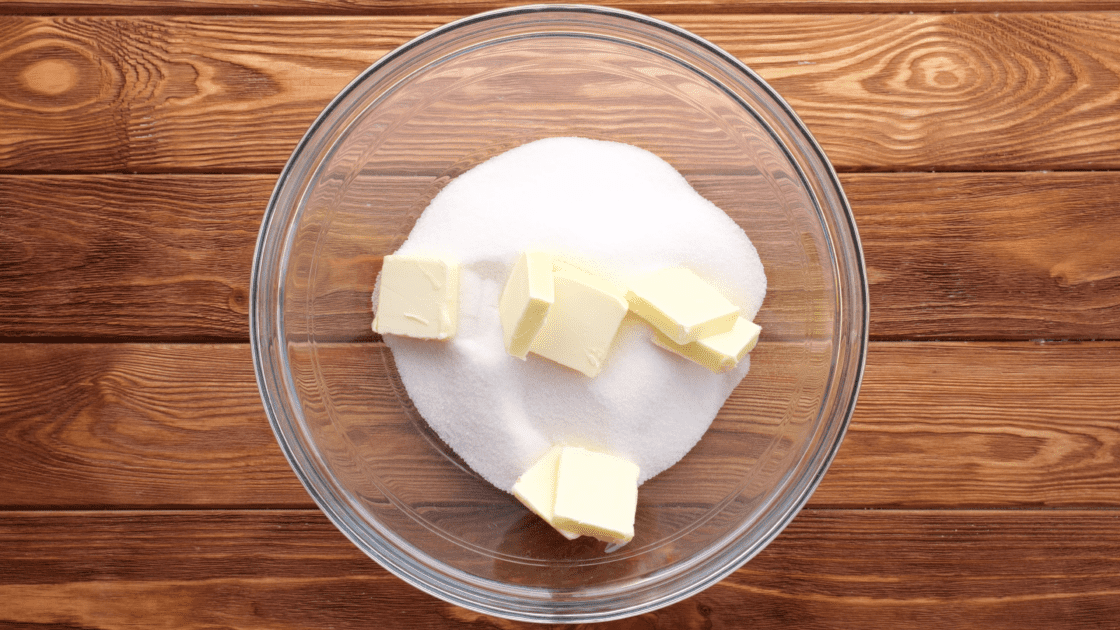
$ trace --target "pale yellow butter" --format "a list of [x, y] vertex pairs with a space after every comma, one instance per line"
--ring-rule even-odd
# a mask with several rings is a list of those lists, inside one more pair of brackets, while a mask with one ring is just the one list
[[729, 370], [736, 366], [743, 357], [755, 347], [762, 327], [739, 316], [731, 331], [706, 337], [687, 344], [678, 344], [655, 329], [653, 341], [656, 345], [671, 351], [706, 367], [710, 370], [717, 373]]
[[530, 347], [530, 352], [593, 377], [600, 371], [628, 308], [624, 292], [605, 279], [564, 263], [556, 261], [553, 274], [555, 300]]
[[519, 477], [512, 489], [512, 494], [529, 509], [551, 525], [562, 535], [571, 541], [580, 535], [556, 527], [553, 523], [553, 507], [555, 499], [559, 458], [563, 447], [558, 445], [548, 451], [523, 474]]
[[637, 497], [639, 467], [630, 461], [608, 454], [595, 452], [576, 447], [565, 447], [560, 453], [557, 469], [556, 495], [553, 510], [553, 525], [564, 530], [594, 537], [607, 543], [624, 544], [633, 539]]
[[626, 296], [632, 311], [647, 321], [668, 338], [679, 344], [686, 344], [702, 338], [731, 331], [740, 314], [740, 309], [730, 302], [713, 287], [688, 269], [676, 267], [659, 270], [631, 282]]
[[372, 327], [374, 331], [383, 334], [393, 334], [425, 339], [448, 339], [456, 334], [458, 319], [459, 287], [459, 267], [457, 263], [435, 257], [402, 255], [387, 255], [384, 259], [379, 285], [378, 303]]
[[551, 255], [541, 252], [524, 252], [518, 259], [505, 286], [499, 302], [500, 316], [507, 353], [524, 360], [532, 343], [542, 326], [554, 300], [553, 261]]

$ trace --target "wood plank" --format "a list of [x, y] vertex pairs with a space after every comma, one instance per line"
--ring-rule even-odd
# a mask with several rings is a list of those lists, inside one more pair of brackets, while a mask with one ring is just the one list
[[7, 53], [0, 75], [0, 85], [10, 86], [0, 104], [0, 120], [8, 131], [0, 142], [0, 170], [278, 172], [303, 133], [332, 97], [361, 71], [386, 52], [446, 20], [425, 18], [342, 21], [336, 19], [299, 17], [255, 18], [117, 17], [51, 18], [6, 18], [0, 22], [0, 38]]
[[[0, 4], [0, 14], [98, 15], [175, 14], [258, 15], [281, 14], [346, 15], [467, 15], [500, 8], [522, 6], [516, 1], [428, 0], [421, 2], [398, 0], [115, 0], [108, 2], [97, 0], [15, 0]], [[644, 13], [707, 14], [841, 13], [972, 12], [1090, 11], [1110, 11], [1120, 9], [1120, 3], [1110, 0], [733, 0], [729, 1], [703, 0], [617, 0], [610, 3], [611, 7]]]
[[[836, 459], [811, 503], [819, 507], [1120, 507], [1120, 378], [1120, 342], [1073, 344], [991, 343], [872, 343], [855, 418]], [[221, 506], [304, 507], [312, 505], [277, 447], [261, 407], [247, 345], [61, 344], [8, 344], [0, 360], [0, 496], [0, 508]], [[477, 493], [478, 481], [458, 472], [404, 414], [392, 385], [379, 375], [375, 346], [356, 346], [356, 359], [336, 363], [357, 372], [344, 393], [335, 392], [333, 403], [371, 418], [367, 425], [350, 427], [352, 440], [380, 440], [380, 454], [403, 472], [392, 484], [436, 507], [513, 504], [501, 493]], [[719, 426], [697, 449], [698, 462], [729, 455], [720, 446], [735, 437]], [[746, 392], [742, 408], [767, 405], [766, 391]], [[765, 363], [757, 362], [751, 378], [766, 379]]]
[[[1120, 219], [1111, 202], [1120, 196], [1120, 173], [1103, 173], [849, 174], [842, 177], [862, 237], [871, 291], [871, 337], [877, 339], [1120, 339]], [[0, 237], [0, 339], [82, 340], [247, 341], [249, 276], [256, 236], [275, 178], [268, 175], [142, 175], [36, 176], [0, 175], [0, 221], [7, 227]], [[384, 239], [347, 244], [348, 251], [327, 279], [335, 303], [332, 324], [351, 338], [369, 339], [366, 297], [378, 268], [377, 247], [386, 248], [401, 239], [400, 226], [378, 224]], [[390, 206], [408, 209], [430, 191], [424, 180], [381, 180], [368, 197]], [[749, 211], [749, 199], [714, 180], [693, 178], [700, 192], [729, 211]]]
[[[688, 600], [639, 618], [604, 624], [605, 628], [659, 627], [752, 628], [833, 628], [841, 618], [844, 626], [873, 629], [986, 627], [994, 629], [1101, 628], [1120, 616], [1120, 515], [1115, 511], [880, 511], [805, 509], [773, 543], [735, 574]], [[108, 629], [135, 627], [274, 629], [318, 627], [474, 628], [483, 625], [510, 629], [538, 627], [486, 617], [436, 600], [391, 575], [363, 555], [316, 512], [208, 511], [204, 512], [4, 513], [0, 520], [0, 623], [10, 627], [57, 626]]]
[[872, 334], [876, 339], [1023, 339], [1069, 339], [1116, 338], [1120, 332], [1120, 216], [1105, 200], [1120, 198], [1120, 177], [1112, 173], [1042, 173], [988, 174], [860, 174], [842, 178], [863, 243], [870, 287]]
[[0, 177], [0, 220], [6, 228], [0, 238], [0, 300], [6, 305], [0, 314], [0, 337], [175, 339], [212, 340], [247, 339], [250, 270], [260, 221], [274, 182], [271, 177], [103, 176]]
[[1113, 342], [1097, 344], [966, 343], [872, 344], [865, 371], [864, 384], [846, 441], [813, 499], [814, 505], [855, 507], [860, 504], [907, 507], [991, 507], [1120, 505], [1104, 496], [1120, 494], [1120, 346]]
[[6, 459], [1, 473], [4, 504], [43, 507], [55, 505], [112, 506], [306, 506], [313, 505], [284, 459], [271, 432], [258, 394], [248, 345], [195, 345], [185, 346], [109, 344], [4, 345], [0, 391], [0, 423]]
[[[750, 65], [790, 102], [841, 170], [934, 170], [1107, 169], [1120, 167], [1120, 118], [1116, 117], [1117, 75], [1120, 70], [1120, 17], [1112, 13], [911, 14], [907, 15], [834, 14], [830, 15], [670, 16], [675, 23], [709, 39]], [[348, 19], [305, 17], [118, 17], [106, 17], [9, 17], [0, 22], [0, 38], [9, 52], [0, 68], [0, 85], [10, 86], [0, 104], [0, 121], [8, 131], [0, 141], [0, 171], [278, 172], [304, 131], [331, 98], [365, 67], [398, 45], [452, 17], [357, 17]], [[509, 110], [507, 131], [494, 142], [505, 142], [524, 114]]]

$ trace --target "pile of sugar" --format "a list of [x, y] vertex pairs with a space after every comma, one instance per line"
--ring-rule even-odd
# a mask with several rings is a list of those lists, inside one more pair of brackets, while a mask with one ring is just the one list
[[397, 253], [442, 255], [461, 264], [459, 330], [447, 343], [386, 335], [401, 378], [417, 409], [439, 436], [475, 471], [499, 489], [510, 491], [517, 478], [554, 444], [581, 446], [626, 457], [640, 466], [642, 483], [679, 461], [703, 435], [721, 406], [749, 369], [749, 357], [727, 374], [715, 374], [650, 343], [650, 329], [632, 314], [628, 315], [600, 374], [592, 378], [531, 354], [525, 362], [505, 353], [497, 302], [519, 252], [532, 249], [549, 251], [626, 286], [628, 278], [668, 266], [685, 266], [714, 284], [752, 320], [763, 300], [767, 284], [760, 259], [745, 233], [721, 210], [695, 192], [677, 171], [652, 153], [629, 145], [576, 138], [551, 138], [524, 145], [493, 158], [453, 180], [430, 203]]

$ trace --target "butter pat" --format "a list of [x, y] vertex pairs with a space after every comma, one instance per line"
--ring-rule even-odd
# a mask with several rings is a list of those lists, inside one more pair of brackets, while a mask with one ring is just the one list
[[569, 540], [577, 539], [579, 535], [556, 527], [553, 523], [553, 509], [555, 498], [559, 459], [563, 446], [554, 446], [539, 459], [532, 467], [519, 477], [512, 489], [512, 494], [529, 509], [551, 525], [562, 535]]
[[385, 256], [379, 283], [378, 305], [372, 326], [374, 331], [383, 334], [393, 334], [425, 339], [448, 339], [457, 332], [459, 292], [459, 264], [438, 258], [404, 255]]
[[675, 342], [658, 331], [654, 331], [653, 343], [702, 365], [717, 373], [732, 369], [757, 343], [761, 330], [760, 326], [739, 316], [731, 331], [703, 338], [683, 345]]
[[643, 277], [631, 283], [626, 297], [632, 310], [677, 344], [686, 344], [708, 336], [724, 333], [732, 329], [740, 313], [740, 309], [730, 302], [713, 287], [688, 269], [677, 267], [663, 269]]
[[554, 302], [530, 347], [531, 352], [592, 377], [599, 373], [615, 336], [628, 309], [625, 293], [607, 280], [561, 262], [556, 262], [553, 269]]
[[509, 354], [524, 360], [554, 301], [553, 260], [549, 254], [540, 252], [525, 252], [519, 257], [505, 286], [499, 302], [500, 315], [506, 349]]
[[636, 464], [621, 458], [576, 447], [565, 447], [560, 453], [557, 470], [556, 496], [553, 508], [553, 523], [555, 527], [578, 534], [591, 536], [608, 543], [625, 544], [633, 538], [638, 486], [639, 468]]

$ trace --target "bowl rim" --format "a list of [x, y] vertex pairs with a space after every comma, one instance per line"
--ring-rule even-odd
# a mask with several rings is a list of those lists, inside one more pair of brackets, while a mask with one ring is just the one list
[[[428, 31], [391, 50], [360, 73], [325, 106], [297, 144], [278, 177], [261, 222], [251, 270], [249, 310], [249, 333], [256, 380], [268, 421], [287, 461], [320, 510], [351, 542], [394, 575], [422, 591], [450, 603], [482, 613], [519, 621], [575, 623], [610, 621], [656, 610], [693, 596], [727, 577], [746, 563], [777, 537], [802, 509], [827, 472], [847, 432], [862, 383], [869, 340], [869, 292], [864, 255], [854, 216], [837, 174], [817, 140], [787, 102], [763, 78], [736, 57], [707, 40], [669, 22], [627, 10], [600, 6], [573, 4], [541, 5], [537, 4], [496, 9], [460, 18]], [[454, 583], [456, 569], [448, 568], [445, 576], [426, 575], [438, 582], [424, 581], [360, 537], [351, 526], [358, 520], [329, 504], [307, 470], [299, 463], [303, 458], [281, 429], [274, 402], [277, 392], [269, 388], [267, 352], [261, 337], [262, 296], [267, 293], [261, 285], [268, 234], [277, 219], [279, 199], [297, 163], [334, 111], [372, 76], [413, 50], [448, 33], [483, 22], [529, 14], [588, 14], [641, 24], [677, 38], [736, 70], [767, 93], [790, 125], [820, 168], [821, 183], [832, 189], [842, 212], [841, 232], [850, 242], [855, 284], [849, 284], [860, 316], [851, 323], [860, 330], [852, 350], [850, 393], [841, 421], [833, 425], [834, 438], [821, 441], [815, 452], [803, 456], [820, 459], [814, 475], [800, 486], [800, 492], [786, 503], [790, 508], [780, 515], [756, 543], [691, 584], [666, 595], [605, 613], [544, 613], [516, 612], [495, 606], [492, 598], [484, 603], [470, 597], [470, 589], [464, 590]], [[790, 162], [800, 171], [801, 167], [794, 159]], [[275, 314], [280, 317], [278, 299]], [[330, 480], [319, 479], [330, 487]], [[790, 148], [779, 143], [788, 154]]]

